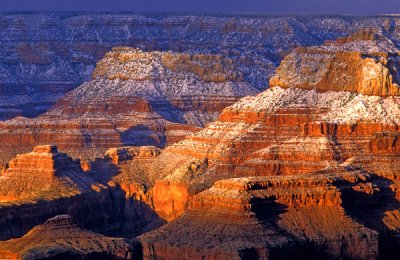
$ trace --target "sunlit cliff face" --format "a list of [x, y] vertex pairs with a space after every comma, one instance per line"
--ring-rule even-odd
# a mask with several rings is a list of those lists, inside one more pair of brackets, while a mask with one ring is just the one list
[[[123, 33], [138, 32], [128, 41], [150, 48], [176, 51], [147, 51], [130, 47], [115, 47], [98, 62], [90, 79], [64, 96], [48, 111], [32, 119], [19, 117], [0, 123], [0, 157], [3, 161], [0, 179], [0, 246], [0, 258], [82, 257], [136, 259], [264, 259], [315, 258], [384, 259], [396, 252], [400, 234], [399, 144], [400, 105], [398, 78], [397, 20], [393, 17], [305, 17], [301, 16], [263, 17], [170, 16], [153, 18], [123, 15], [129, 25]], [[102, 16], [73, 16], [63, 22], [87, 22], [80, 28], [97, 28], [96, 39], [102, 42], [103, 26], [120, 28], [110, 20], [100, 22]], [[346, 37], [319, 44], [325, 38], [337, 38], [358, 27], [369, 28]], [[124, 35], [116, 29], [110, 32], [109, 42]]]

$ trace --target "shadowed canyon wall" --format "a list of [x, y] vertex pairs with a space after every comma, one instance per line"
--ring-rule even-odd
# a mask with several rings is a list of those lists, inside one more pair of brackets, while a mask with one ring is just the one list
[[180, 15], [162, 14], [156, 15], [118, 14], [68, 13], [1, 13], [0, 18], [0, 80], [1, 84], [0, 101], [0, 121], [18, 116], [34, 117], [46, 111], [67, 92], [75, 88], [90, 78], [96, 64], [113, 46], [125, 46], [138, 47], [144, 50], [170, 50], [180, 52], [209, 53], [224, 54], [232, 59], [246, 82], [259, 89], [265, 89], [281, 59], [293, 48], [299, 46], [320, 44], [326, 40], [333, 40], [364, 28], [375, 28], [388, 34], [394, 42], [399, 42], [399, 18], [394, 16], [370, 17], [328, 16], [230, 16]]

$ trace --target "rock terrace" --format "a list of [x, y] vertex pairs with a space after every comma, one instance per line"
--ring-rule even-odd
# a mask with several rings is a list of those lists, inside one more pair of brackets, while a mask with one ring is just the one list
[[270, 86], [292, 87], [304, 89], [316, 89], [320, 91], [326, 91], [330, 90], [341, 91], [348, 91], [366, 95], [381, 96], [399, 96], [399, 50], [391, 40], [380, 34], [369, 31], [362, 31], [354, 35], [332, 42], [328, 42], [321, 46], [313, 47], [301, 47], [296, 49], [283, 60], [276, 73], [270, 80]]
[[130, 259], [140, 257], [140, 249], [137, 243], [126, 239], [106, 237], [95, 233], [80, 229], [71, 217], [67, 215], [59, 215], [32, 229], [23, 237], [5, 242], [0, 242], [0, 258], [25, 259], [33, 259], [54, 258], [59, 257], [72, 259], [96, 257], [105, 257], [110, 258], [114, 257], [122, 259]]
[[[362, 32], [353, 36], [310, 49], [324, 50], [329, 57], [295, 51], [287, 57], [274, 79], [290, 82], [294, 78], [304, 79], [303, 85], [287, 86], [279, 84], [255, 96], [244, 98], [223, 110], [216, 121], [162, 149], [154, 146], [132, 147], [117, 141], [111, 142], [111, 131], [127, 127], [118, 120], [126, 106], [111, 106], [109, 116], [101, 119], [117, 126], [97, 128], [83, 120], [81, 116], [95, 120], [108, 110], [92, 104], [101, 104], [123, 83], [123, 89], [135, 91], [134, 82], [145, 82], [141, 75], [155, 76], [145, 68], [133, 66], [135, 59], [158, 60], [156, 65], [164, 66], [159, 53], [146, 54], [134, 49], [116, 49], [106, 58], [94, 80], [70, 93], [47, 116], [62, 117], [63, 112], [80, 123], [83, 136], [95, 138], [88, 133], [94, 129], [105, 135], [101, 141], [108, 145], [117, 144], [101, 158], [81, 162], [78, 176], [90, 178], [95, 185], [81, 186], [73, 182], [82, 191], [93, 190], [71, 198], [61, 208], [72, 203], [69, 209], [76, 216], [85, 211], [84, 218], [77, 219], [86, 226], [106, 234], [113, 232], [133, 237], [139, 235], [145, 259], [228, 259], [252, 258], [269, 259], [282, 259], [295, 255], [301, 258], [355, 258], [368, 259], [385, 258], [396, 253], [400, 240], [400, 187], [399, 101], [395, 89], [396, 48], [394, 43], [380, 34]], [[189, 75], [206, 84], [225, 84], [220, 77], [212, 82], [200, 78], [209, 75], [208, 67], [215, 68], [218, 75], [232, 75], [225, 65], [230, 63], [215, 57], [208, 58], [167, 53], [180, 61], [182, 66], [168, 64], [161, 75], [171, 73]], [[34, 148], [34, 153], [18, 156], [0, 179], [9, 193], [11, 183], [23, 182], [23, 187], [30, 185], [35, 178], [7, 179], [13, 176], [22, 176], [33, 165], [57, 170], [57, 164], [47, 164], [44, 157], [57, 158], [57, 150], [51, 146]], [[0, 212], [0, 227], [8, 232], [5, 240], [23, 231], [7, 230], [8, 218], [16, 219], [18, 210], [28, 212], [37, 205], [25, 203], [23, 208], [16, 205], [26, 197], [5, 197], [12, 205]], [[147, 120], [156, 113], [153, 99], [160, 93], [149, 87], [149, 92], [134, 101], [135, 115]], [[367, 59], [374, 59], [374, 64], [388, 69], [373, 75], [358, 74], [359, 65]], [[358, 78], [351, 78], [358, 84], [341, 86], [335, 83], [355, 71]], [[124, 65], [131, 66], [130, 77], [112, 78]], [[151, 129], [161, 131], [158, 124], [155, 128], [141, 126], [128, 137], [134, 137]], [[299, 72], [291, 62], [292, 57], [300, 57], [301, 66], [316, 66], [310, 70], [302, 67]], [[59, 212], [58, 203], [45, 193], [50, 209]], [[66, 168], [51, 175], [56, 182], [63, 176], [69, 177]], [[326, 84], [318, 83], [331, 68], [335, 72]], [[165, 90], [165, 96], [177, 94], [176, 90], [185, 91], [191, 87]], [[356, 53], [358, 65], [353, 67], [354, 57], [345, 52]], [[82, 100], [94, 100], [99, 98], [88, 106]], [[44, 217], [35, 215], [35, 225]], [[47, 189], [42, 186], [37, 186], [39, 194]], [[126, 117], [125, 124], [132, 123], [131, 117]], [[388, 81], [382, 81], [382, 75], [388, 75]], [[176, 124], [173, 129], [177, 131], [183, 130]], [[7, 123], [18, 125], [16, 119]], [[339, 75], [337, 67], [345, 69]], [[165, 113], [157, 122], [165, 120]], [[341, 49], [346, 54], [342, 57], [339, 53]], [[116, 62], [116, 72], [111, 65]], [[57, 190], [65, 186], [57, 184]], [[234, 76], [225, 76], [228, 81]], [[309, 56], [315, 63], [307, 61]], [[164, 76], [160, 81], [170, 79]], [[104, 82], [105, 88], [97, 82]], [[13, 204], [17, 210], [10, 210]], [[32, 200], [38, 198], [30, 194]], [[339, 56], [344, 59], [337, 62]]]

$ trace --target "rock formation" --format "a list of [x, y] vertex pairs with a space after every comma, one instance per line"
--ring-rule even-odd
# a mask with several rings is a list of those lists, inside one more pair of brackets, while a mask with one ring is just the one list
[[137, 49], [119, 47], [112, 50], [98, 64], [93, 74], [94, 79], [85, 83], [65, 96], [48, 112], [34, 119], [18, 118], [0, 123], [0, 145], [1, 157], [5, 163], [16, 154], [28, 151], [38, 144], [57, 144], [58, 148], [75, 157], [90, 159], [102, 156], [108, 148], [129, 145], [153, 145], [162, 147], [180, 140], [216, 118], [224, 107], [232, 104], [245, 95], [255, 94], [257, 90], [242, 80], [241, 75], [236, 72], [231, 60], [217, 55], [207, 55], [164, 52], [144, 52]]
[[[68, 155], [58, 152], [57, 147], [51, 145], [35, 146], [32, 153], [18, 155], [7, 164], [5, 172], [0, 178], [0, 240], [21, 236], [33, 227], [56, 215], [65, 214], [73, 216], [80, 225], [90, 230], [104, 234], [131, 237], [157, 227], [165, 223], [147, 205], [139, 201], [133, 201], [119, 185], [110, 181], [113, 175], [117, 174], [117, 166], [112, 163], [116, 160], [109, 157], [100, 164], [102, 172], [97, 171], [98, 163], [93, 162], [94, 166], [84, 172], [79, 161], [71, 159]], [[132, 148], [129, 154], [141, 157], [149, 155], [150, 149], [140, 148], [136, 154]], [[158, 149], [154, 148], [151, 153], [155, 153]]]
[[141, 255], [141, 250], [140, 245], [136, 242], [125, 239], [108, 237], [79, 228], [73, 218], [67, 215], [59, 215], [48, 220], [44, 223], [34, 228], [21, 238], [14, 239], [4, 242], [0, 242], [0, 258], [5, 259], [53, 259], [57, 258], [80, 259], [116, 258], [121, 259], [139, 259]]
[[[328, 166], [339, 164], [354, 156], [381, 154], [388, 155], [399, 152], [397, 124], [399, 120], [398, 97], [383, 98], [374, 96], [355, 95], [350, 92], [326, 92], [320, 93], [315, 90], [287, 89], [276, 87], [254, 97], [244, 99], [223, 111], [219, 120], [211, 124], [207, 128], [164, 150], [156, 159], [154, 163], [160, 170], [153, 189], [172, 190], [174, 186], [191, 194], [196, 193], [209, 186], [216, 180], [236, 176], [252, 176], [304, 174], [323, 169]], [[172, 162], [177, 166], [171, 169]], [[165, 192], [161, 199], [166, 199]], [[176, 202], [172, 205], [180, 205]], [[157, 212], [162, 216], [163, 212]]]
[[278, 64], [287, 52], [298, 46], [307, 46], [320, 44], [326, 40], [333, 40], [364, 28], [374, 28], [382, 31], [395, 42], [399, 42], [399, 17], [395, 16], [354, 17], [348, 16], [262, 16], [234, 15], [236, 16], [158, 14], [154, 15], [144, 14], [112, 13], [114, 14], [73, 12], [65, 13], [19, 13], [4, 13], [0, 15], [0, 80], [1, 84], [0, 103], [0, 120], [10, 119], [18, 116], [33, 117], [45, 112], [68, 92], [91, 78], [96, 63], [114, 46], [125, 46], [138, 47], [149, 51], [158, 50], [171, 50], [177, 52], [204, 53], [224, 53], [230, 57], [243, 75], [244, 80], [259, 89], [265, 89]]
[[338, 91], [343, 90], [367, 95], [384, 96], [396, 96], [400, 94], [399, 85], [399, 51], [391, 40], [383, 36], [372, 31], [362, 31], [347, 38], [339, 39], [334, 42], [328, 42], [322, 46], [312, 47], [301, 47], [296, 49], [283, 60], [276, 73], [270, 80], [270, 86], [293, 87], [304, 89], [311, 89], [315, 88], [321, 91], [334, 90]]
[[82, 172], [79, 162], [73, 160], [65, 154], [59, 153], [56, 146], [45, 145], [43, 146], [36, 146], [31, 153], [19, 155], [8, 163], [7, 168], [0, 180], [0, 203], [8, 203], [18, 201], [18, 202], [45, 199], [54, 199], [74, 196], [86, 191], [91, 188], [93, 180]]
[[[303, 257], [315, 256], [336, 258], [341, 257], [371, 259], [378, 257], [387, 257], [396, 252], [391, 247], [398, 244], [399, 212], [398, 190], [399, 128], [399, 97], [382, 92], [384, 85], [375, 85], [368, 89], [379, 92], [366, 94], [362, 88], [340, 90], [335, 87], [331, 89], [316, 85], [312, 88], [273, 87], [253, 97], [246, 97], [224, 110], [217, 121], [210, 124], [204, 129], [165, 149], [155, 158], [150, 172], [158, 168], [158, 175], [146, 189], [154, 210], [163, 218], [171, 222], [160, 229], [141, 236], [145, 257], [174, 258], [181, 254], [188, 258], [237, 258], [255, 256], [261, 258], [280, 258], [296, 253]], [[132, 167], [129, 175], [138, 175]], [[303, 71], [305, 80], [309, 76]]]
[[[399, 155], [400, 98], [396, 93], [396, 61], [397, 46], [381, 34], [362, 33], [311, 49], [326, 49], [333, 58], [321, 59], [311, 53], [306, 55], [296, 50], [287, 57], [273, 79], [291, 82], [292, 74], [305, 81], [293, 87], [280, 83], [257, 95], [244, 98], [223, 110], [218, 119], [204, 128], [163, 149], [154, 146], [132, 147], [111, 141], [113, 131], [139, 124], [123, 110], [126, 106], [145, 122], [159, 123], [169, 120], [156, 99], [161, 96], [167, 100], [196, 89], [196, 81], [200, 81], [202, 86], [226, 86], [231, 94], [234, 86], [247, 83], [241, 81], [241, 75], [233, 73], [229, 59], [212, 55], [207, 56], [157, 52], [150, 54], [133, 49], [116, 48], [100, 62], [93, 80], [72, 91], [49, 112], [35, 120], [25, 122], [37, 123], [46, 118], [67, 118], [64, 125], [67, 130], [71, 122], [79, 122], [81, 135], [98, 142], [94, 149], [103, 148], [106, 155], [101, 159], [81, 161], [79, 173], [92, 181], [92, 186], [84, 188], [86, 192], [62, 202], [49, 198], [45, 208], [48, 215], [71, 213], [86, 228], [106, 234], [139, 235], [145, 259], [213, 259], [242, 258], [281, 259], [296, 255], [300, 258], [358, 258], [365, 259], [388, 258], [395, 254], [400, 241], [400, 210]], [[34, 156], [22, 155], [11, 161], [0, 178], [9, 193], [11, 181], [7, 181], [10, 176], [25, 176], [30, 165], [36, 165], [32, 175], [58, 180], [69, 169], [44, 171], [51, 165], [63, 167], [64, 163], [51, 163], [57, 157], [55, 147], [47, 146], [34, 149]], [[46, 213], [34, 211], [36, 205], [16, 204], [22, 199], [10, 197], [10, 206], [0, 209], [0, 225], [2, 238], [7, 239], [26, 233], [28, 225], [21, 224], [33, 210], [35, 225]], [[354, 52], [357, 45], [358, 64], [364, 64], [367, 54], [376, 59], [375, 63], [388, 69], [384, 73], [360, 74], [353, 58], [334, 61], [339, 52]], [[342, 72], [330, 74], [328, 84], [314, 84], [323, 70], [318, 71], [320, 67]], [[315, 65], [320, 63], [316, 70], [298, 69], [290, 64], [292, 59]], [[114, 93], [133, 98], [140, 93], [146, 92], [130, 105], [119, 106], [120, 102]], [[14, 131], [29, 131], [16, 123], [20, 118], [2, 124], [8, 132], [15, 125]], [[193, 85], [175, 85], [161, 82], [187, 80], [186, 76], [195, 79]], [[98, 127], [98, 136], [94, 135], [98, 120], [114, 124], [114, 128]], [[338, 86], [344, 74], [351, 78], [357, 84]], [[47, 131], [33, 131], [35, 136], [49, 136], [52, 128], [43, 123]], [[161, 132], [168, 128], [153, 128], [147, 123], [148, 128], [138, 128], [140, 134], [150, 129]], [[8, 227], [10, 217], [22, 227], [17, 230]], [[73, 133], [60, 144], [75, 145]], [[180, 122], [174, 122], [174, 131], [181, 131]], [[152, 82], [156, 76], [161, 81], [155, 88]], [[209, 88], [207, 93], [203, 88], [202, 96], [216, 89]], [[137, 131], [128, 137], [141, 136]], [[308, 57], [315, 59], [314, 63], [307, 61]], [[116, 143], [116, 148], [105, 149]], [[387, 81], [382, 81], [382, 75], [386, 75]], [[54, 129], [61, 129], [57, 122]], [[159, 117], [149, 120], [150, 115]], [[114, 111], [107, 115], [108, 108]], [[72, 204], [67, 210], [61, 210]]]
[[[374, 259], [378, 252], [378, 237], [376, 232], [359, 224], [348, 216], [342, 206], [341, 194], [350, 190], [360, 182], [372, 179], [369, 175], [360, 171], [348, 172], [343, 169], [331, 169], [314, 175], [278, 177], [253, 177], [218, 181], [209, 189], [194, 196], [184, 216], [167, 225], [140, 237], [143, 245], [144, 257], [150, 259], [158, 257], [172, 259], [178, 258], [211, 259], [223, 259], [227, 258], [244, 259], [252, 258], [259, 259], [271, 259], [288, 258], [294, 254], [299, 258], [316, 258], [323, 257], [334, 258], [343, 257], [347, 258]], [[353, 201], [351, 206], [355, 206], [357, 201]], [[187, 236], [188, 233], [196, 236]], [[349, 185], [350, 180], [353, 186]]]

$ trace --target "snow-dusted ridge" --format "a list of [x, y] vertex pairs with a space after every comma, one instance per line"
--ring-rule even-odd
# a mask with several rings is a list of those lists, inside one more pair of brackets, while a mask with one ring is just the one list
[[382, 98], [378, 96], [370, 96], [344, 91], [335, 91], [319, 92], [315, 89], [311, 90], [304, 90], [296, 88], [289, 88], [285, 89], [280, 87], [273, 87], [253, 97], [246, 97], [226, 109], [231, 110], [253, 111], [258, 112], [275, 113], [279, 108], [296, 107], [304, 107], [321, 108], [321, 112], [326, 109], [327, 112], [321, 114], [320, 119], [328, 122], [347, 123], [355, 123], [361, 121], [366, 121], [387, 124], [400, 124], [400, 96]]

